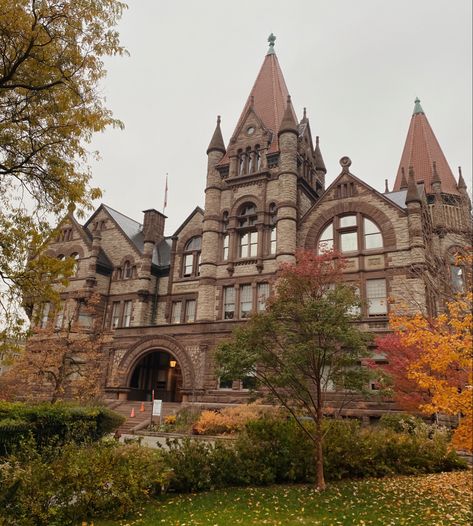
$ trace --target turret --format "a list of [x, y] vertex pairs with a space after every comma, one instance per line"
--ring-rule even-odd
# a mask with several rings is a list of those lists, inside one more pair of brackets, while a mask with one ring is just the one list
[[279, 161], [279, 166], [280, 170], [279, 175], [280, 191], [283, 198], [279, 206], [277, 218], [277, 263], [294, 261], [296, 246], [297, 202], [297, 153], [298, 131], [297, 122], [295, 119], [290, 96], [288, 95], [286, 108], [281, 123], [278, 135], [280, 152]]

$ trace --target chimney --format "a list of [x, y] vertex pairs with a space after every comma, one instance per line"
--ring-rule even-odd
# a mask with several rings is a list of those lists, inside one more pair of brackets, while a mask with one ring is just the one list
[[156, 244], [163, 239], [164, 235], [164, 229], [166, 216], [158, 211], [154, 209], [148, 209], [143, 211], [144, 215], [143, 227], [144, 241], [145, 243], [150, 242]]

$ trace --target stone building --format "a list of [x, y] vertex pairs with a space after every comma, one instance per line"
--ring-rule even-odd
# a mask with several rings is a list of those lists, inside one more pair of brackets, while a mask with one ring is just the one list
[[[381, 193], [350, 172], [351, 159], [342, 157], [340, 174], [326, 187], [326, 171], [318, 136], [313, 137], [306, 111], [298, 121], [272, 42], [230, 140], [225, 145], [220, 128], [220, 117], [207, 150], [208, 163], [204, 209], [196, 207], [172, 236], [164, 236], [166, 216], [154, 209], [144, 210], [142, 222], [134, 221], [103, 203], [83, 226], [71, 214], [62, 222], [60, 236], [48, 246], [50, 255], [77, 259], [76, 272], [62, 293], [64, 304], [98, 291], [103, 300], [103, 327], [113, 330], [113, 342], [103, 350], [107, 358], [104, 389], [108, 399], [150, 400], [152, 388], [165, 401], [235, 402], [246, 399], [251, 378], [221, 383], [214, 372], [213, 354], [216, 344], [255, 311], [263, 309], [279, 263], [294, 261], [296, 248], [319, 250], [334, 247], [347, 257], [346, 280], [357, 286], [363, 303], [359, 322], [367, 331], [387, 331], [388, 298], [399, 298], [434, 313], [443, 304], [439, 291], [449, 283], [437, 281], [441, 270], [456, 287], [461, 287], [461, 270], [452, 259], [465, 243], [465, 234], [470, 224], [470, 202], [462, 175], [456, 181], [418, 100], [415, 105], [393, 190]], [[44, 307], [41, 323], [61, 323], [61, 313]]]

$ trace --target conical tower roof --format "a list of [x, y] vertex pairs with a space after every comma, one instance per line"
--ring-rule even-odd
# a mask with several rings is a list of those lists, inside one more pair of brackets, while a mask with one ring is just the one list
[[[274, 43], [275, 37], [271, 34], [268, 39], [270, 46], [253, 86], [250, 92], [234, 131], [232, 135], [232, 138], [238, 134], [250, 109], [252, 109], [262, 122], [267, 129], [273, 132], [273, 138], [268, 153], [279, 151], [278, 134], [286, 108], [289, 93], [284, 78], [277, 56], [274, 50]], [[293, 115], [293, 119], [297, 124], [298, 120], [291, 104], [291, 111]], [[228, 153], [222, 160], [220, 164], [228, 162]]]
[[216, 127], [210, 142], [207, 151], [207, 155], [212, 151], [219, 151], [223, 153], [226, 151], [220, 125], [221, 119], [218, 115]]
[[396, 191], [400, 190], [402, 186], [402, 168], [406, 169], [412, 165], [417, 183], [424, 183], [425, 192], [428, 194], [433, 192], [431, 184], [433, 176], [433, 162], [435, 161], [439, 179], [442, 185], [442, 191], [445, 193], [458, 195], [459, 194], [453, 174], [424, 112], [420, 104], [420, 100], [416, 98], [415, 105], [401, 159], [396, 178], [393, 190]]

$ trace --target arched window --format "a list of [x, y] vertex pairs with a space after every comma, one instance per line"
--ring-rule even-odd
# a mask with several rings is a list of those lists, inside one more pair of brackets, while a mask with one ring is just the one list
[[465, 288], [465, 284], [464, 269], [459, 263], [459, 254], [450, 255], [450, 272], [451, 286], [454, 293], [458, 293], [463, 292]]
[[133, 272], [133, 268], [130, 262], [131, 261], [125, 261], [124, 265], [123, 263], [122, 275], [122, 279], [128, 279], [132, 278]]
[[190, 239], [186, 244], [184, 248], [182, 262], [182, 277], [199, 276], [199, 265], [201, 246], [201, 236], [197, 236]]
[[320, 254], [326, 251], [335, 250], [344, 253], [352, 253], [361, 250], [371, 250], [378, 249], [383, 247], [383, 239], [382, 234], [378, 226], [370, 219], [360, 214], [348, 214], [346, 215], [336, 216], [329, 224], [325, 226], [318, 239], [317, 249]]
[[78, 271], [79, 265], [79, 260], [80, 258], [78, 253], [76, 252], [75, 252], [70, 255], [70, 256], [74, 261], [72, 273], [73, 276], [76, 276]]
[[257, 218], [256, 208], [253, 203], [247, 203], [242, 206], [238, 215], [239, 241], [239, 258], [245, 258], [256, 257], [258, 248], [258, 233], [255, 227]]

